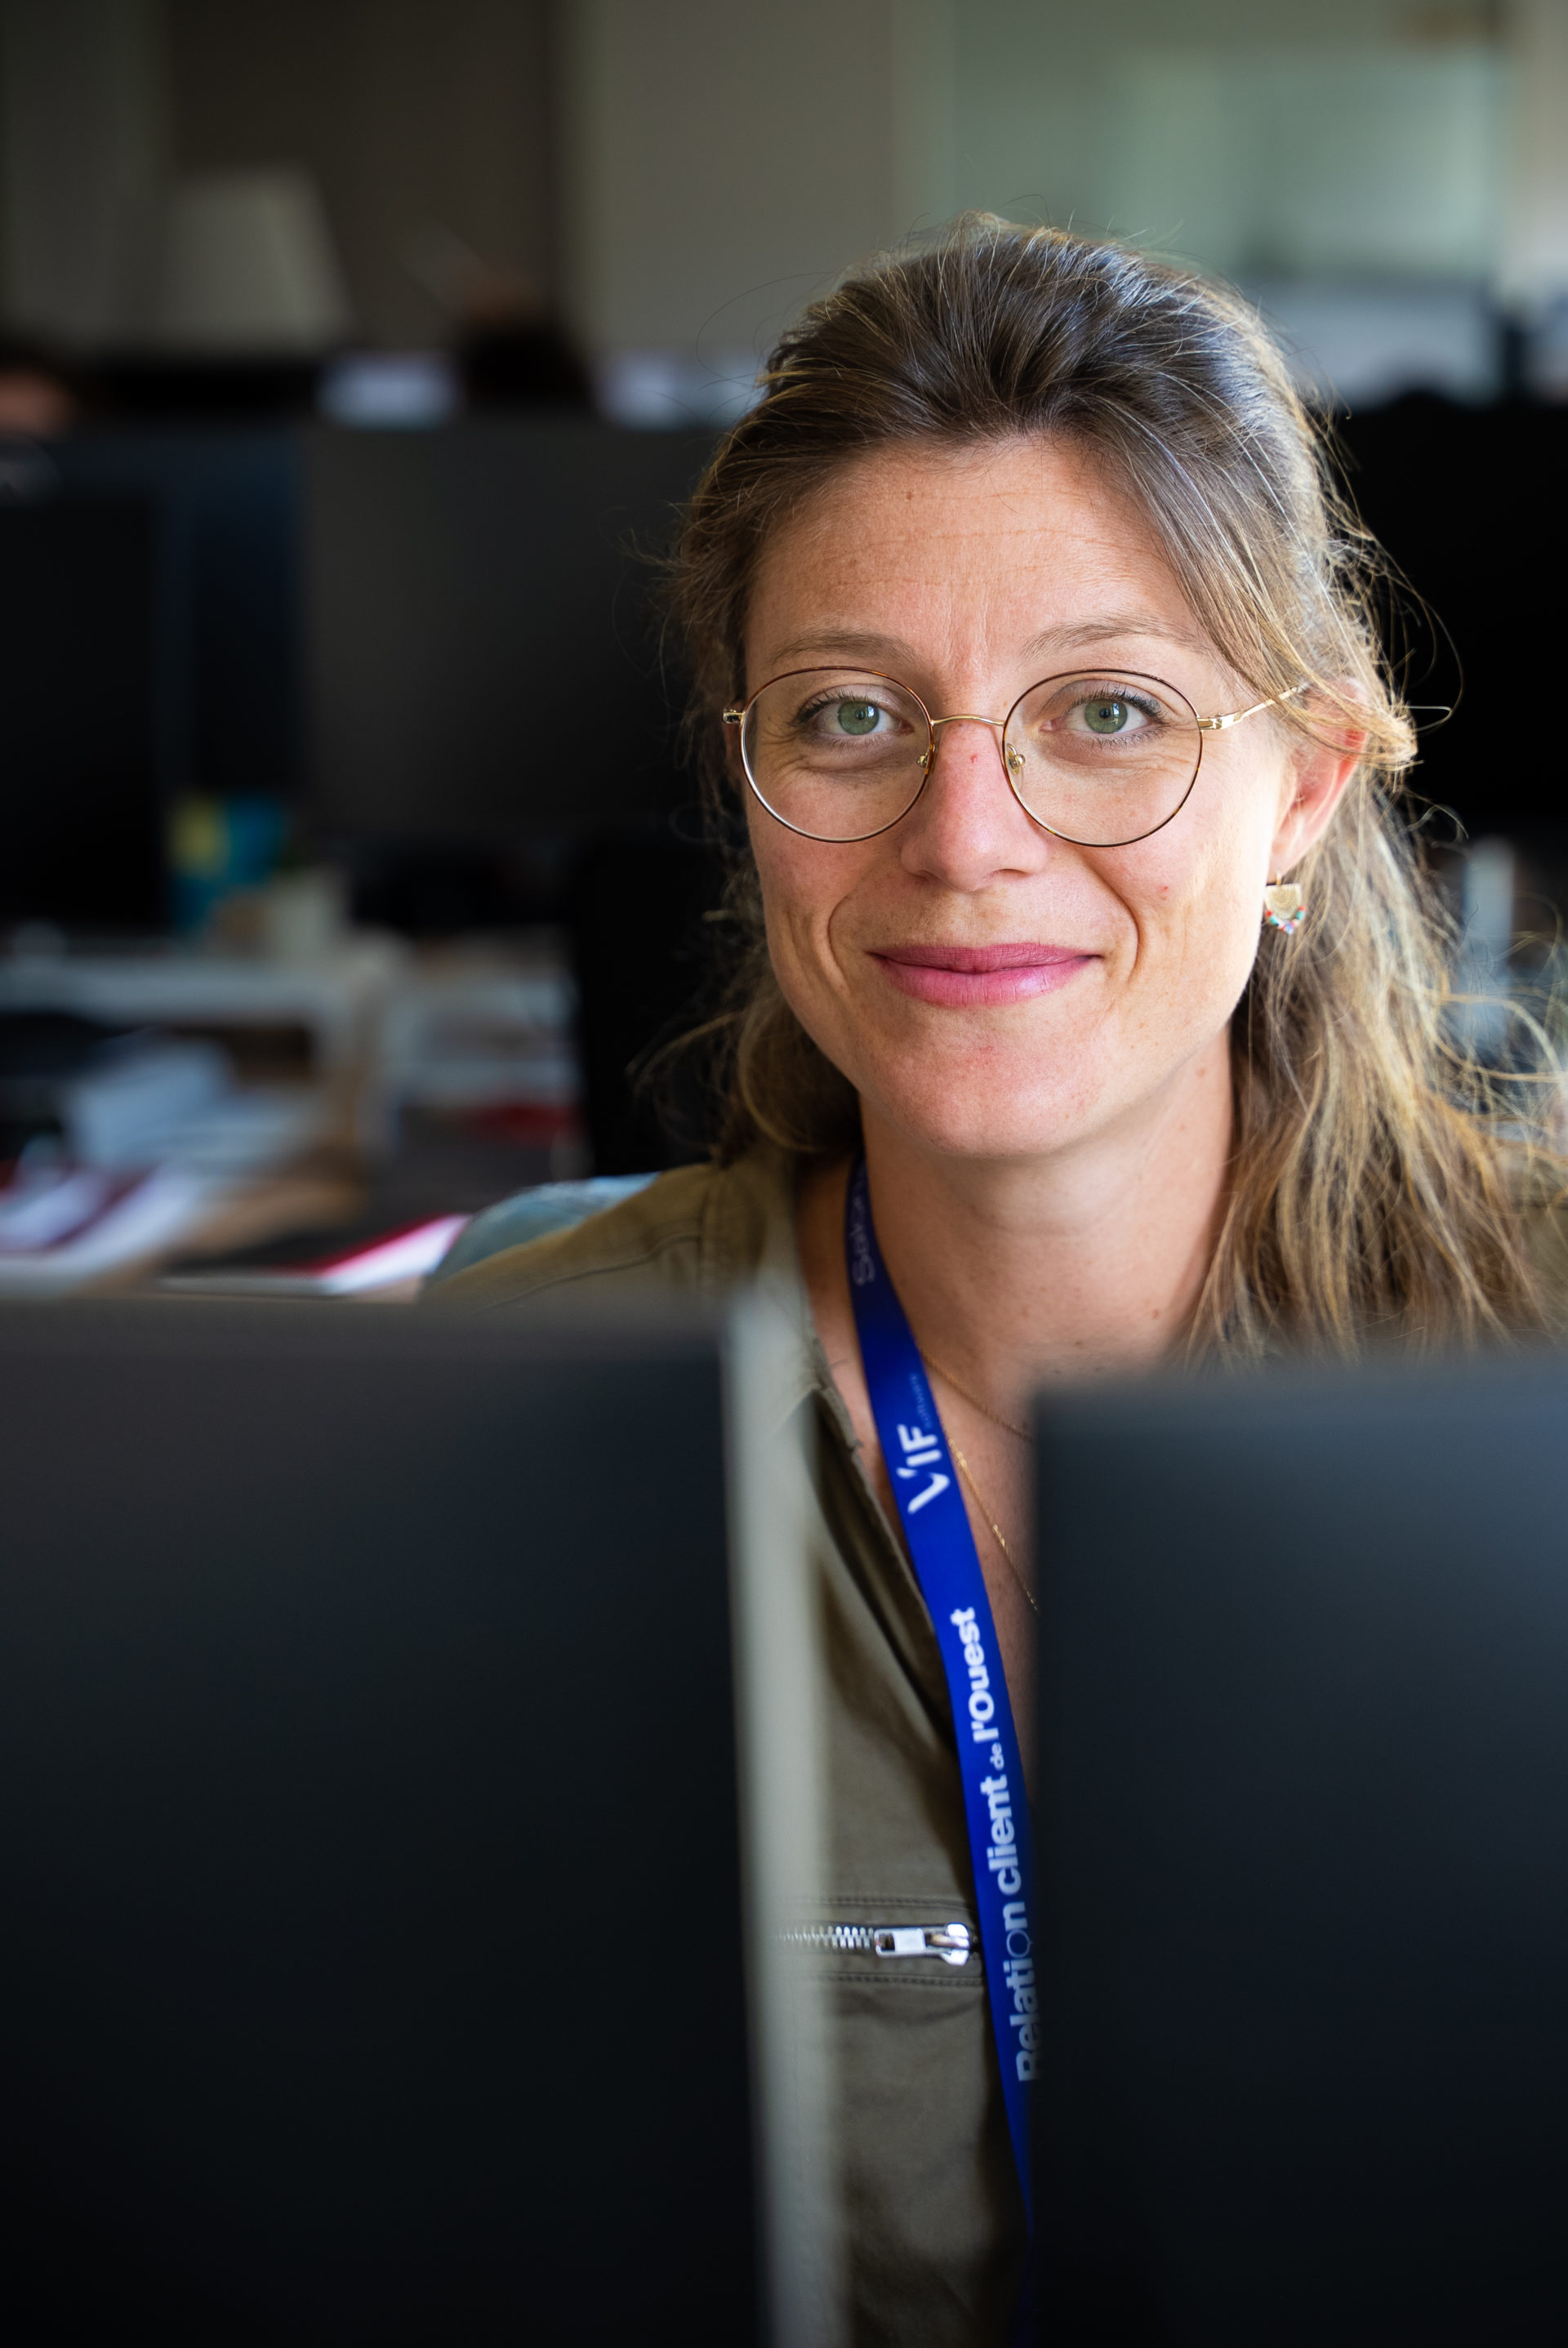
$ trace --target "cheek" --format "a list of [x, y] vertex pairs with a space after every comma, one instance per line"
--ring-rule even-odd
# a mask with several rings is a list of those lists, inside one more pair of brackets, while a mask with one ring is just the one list
[[1211, 810], [1209, 823], [1182, 833], [1178, 822], [1137, 849], [1127, 851], [1117, 882], [1137, 929], [1139, 959], [1147, 974], [1168, 985], [1178, 979], [1197, 996], [1225, 998], [1227, 1010], [1244, 983], [1258, 947], [1268, 835], [1260, 817], [1265, 803], [1264, 791], [1238, 790]]
[[771, 823], [766, 828], [754, 817], [751, 822], [751, 844], [770, 937], [783, 937], [799, 928], [810, 929], [821, 891], [812, 870], [811, 843], [798, 840]]
[[852, 851], [803, 839], [769, 822], [765, 829], [753, 820], [751, 833], [771, 956], [784, 990], [794, 1002], [802, 988], [814, 992], [833, 984], [830, 936], [833, 917], [856, 875], [842, 869]]

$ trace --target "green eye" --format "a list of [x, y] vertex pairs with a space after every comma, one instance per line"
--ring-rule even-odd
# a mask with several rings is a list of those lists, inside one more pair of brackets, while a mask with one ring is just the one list
[[1102, 736], [1118, 734], [1126, 728], [1131, 713], [1126, 702], [1117, 698], [1108, 697], [1087, 702], [1084, 705], [1085, 721], [1089, 730]]
[[876, 704], [866, 700], [846, 700], [837, 705], [836, 718], [840, 728], [844, 734], [851, 736], [865, 736], [874, 731], [882, 713]]

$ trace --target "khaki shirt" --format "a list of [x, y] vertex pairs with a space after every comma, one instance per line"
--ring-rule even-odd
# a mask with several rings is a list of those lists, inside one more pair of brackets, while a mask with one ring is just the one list
[[935, 1636], [910, 1563], [877, 1498], [815, 1332], [795, 1248], [792, 1164], [779, 1153], [759, 1149], [729, 1169], [687, 1168], [665, 1175], [640, 1194], [574, 1228], [488, 1258], [440, 1284], [441, 1302], [490, 1307], [574, 1292], [607, 1301], [676, 1293], [715, 1302], [738, 1286], [759, 1282], [789, 1317], [798, 1344], [797, 1387], [785, 1402], [814, 1421], [815, 1485], [811, 1537], [824, 1630], [830, 1824], [827, 1894], [819, 1921], [861, 1925], [967, 1923], [975, 1952], [961, 1970], [936, 1956], [887, 1959], [840, 1951], [820, 1955], [830, 2019], [852, 2341], [897, 2348], [984, 2348], [1005, 2342], [1021, 2274], [1026, 2233], [989, 2019], [951, 1712]]

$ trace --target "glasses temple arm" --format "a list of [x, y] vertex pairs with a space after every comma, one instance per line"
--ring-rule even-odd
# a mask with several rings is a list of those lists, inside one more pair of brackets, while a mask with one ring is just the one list
[[1295, 685], [1240, 711], [1220, 715], [1198, 721], [1201, 730], [1219, 731], [1227, 729], [1266, 708], [1276, 705], [1308, 689], [1306, 680]]

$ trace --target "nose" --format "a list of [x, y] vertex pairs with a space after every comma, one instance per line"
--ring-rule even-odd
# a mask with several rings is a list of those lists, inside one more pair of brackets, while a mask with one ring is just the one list
[[1000, 778], [989, 766], [978, 735], [985, 732], [1002, 763], [1004, 721], [975, 713], [954, 713], [932, 721], [937, 753], [928, 763], [926, 786], [902, 827], [901, 857], [907, 867], [954, 889], [973, 890], [1002, 872], [1034, 870], [1051, 845], [1047, 835], [1034, 825], [1008, 784], [1006, 766]]
[[935, 739], [934, 751], [927, 753], [922, 762], [928, 772], [942, 747], [941, 728], [952, 726], [974, 726], [991, 730], [997, 738], [996, 745], [1009, 775], [1016, 774], [1021, 763], [1016, 753], [1007, 751], [1005, 737], [1006, 720], [974, 713], [953, 713], [948, 715], [932, 717], [929, 722]]

